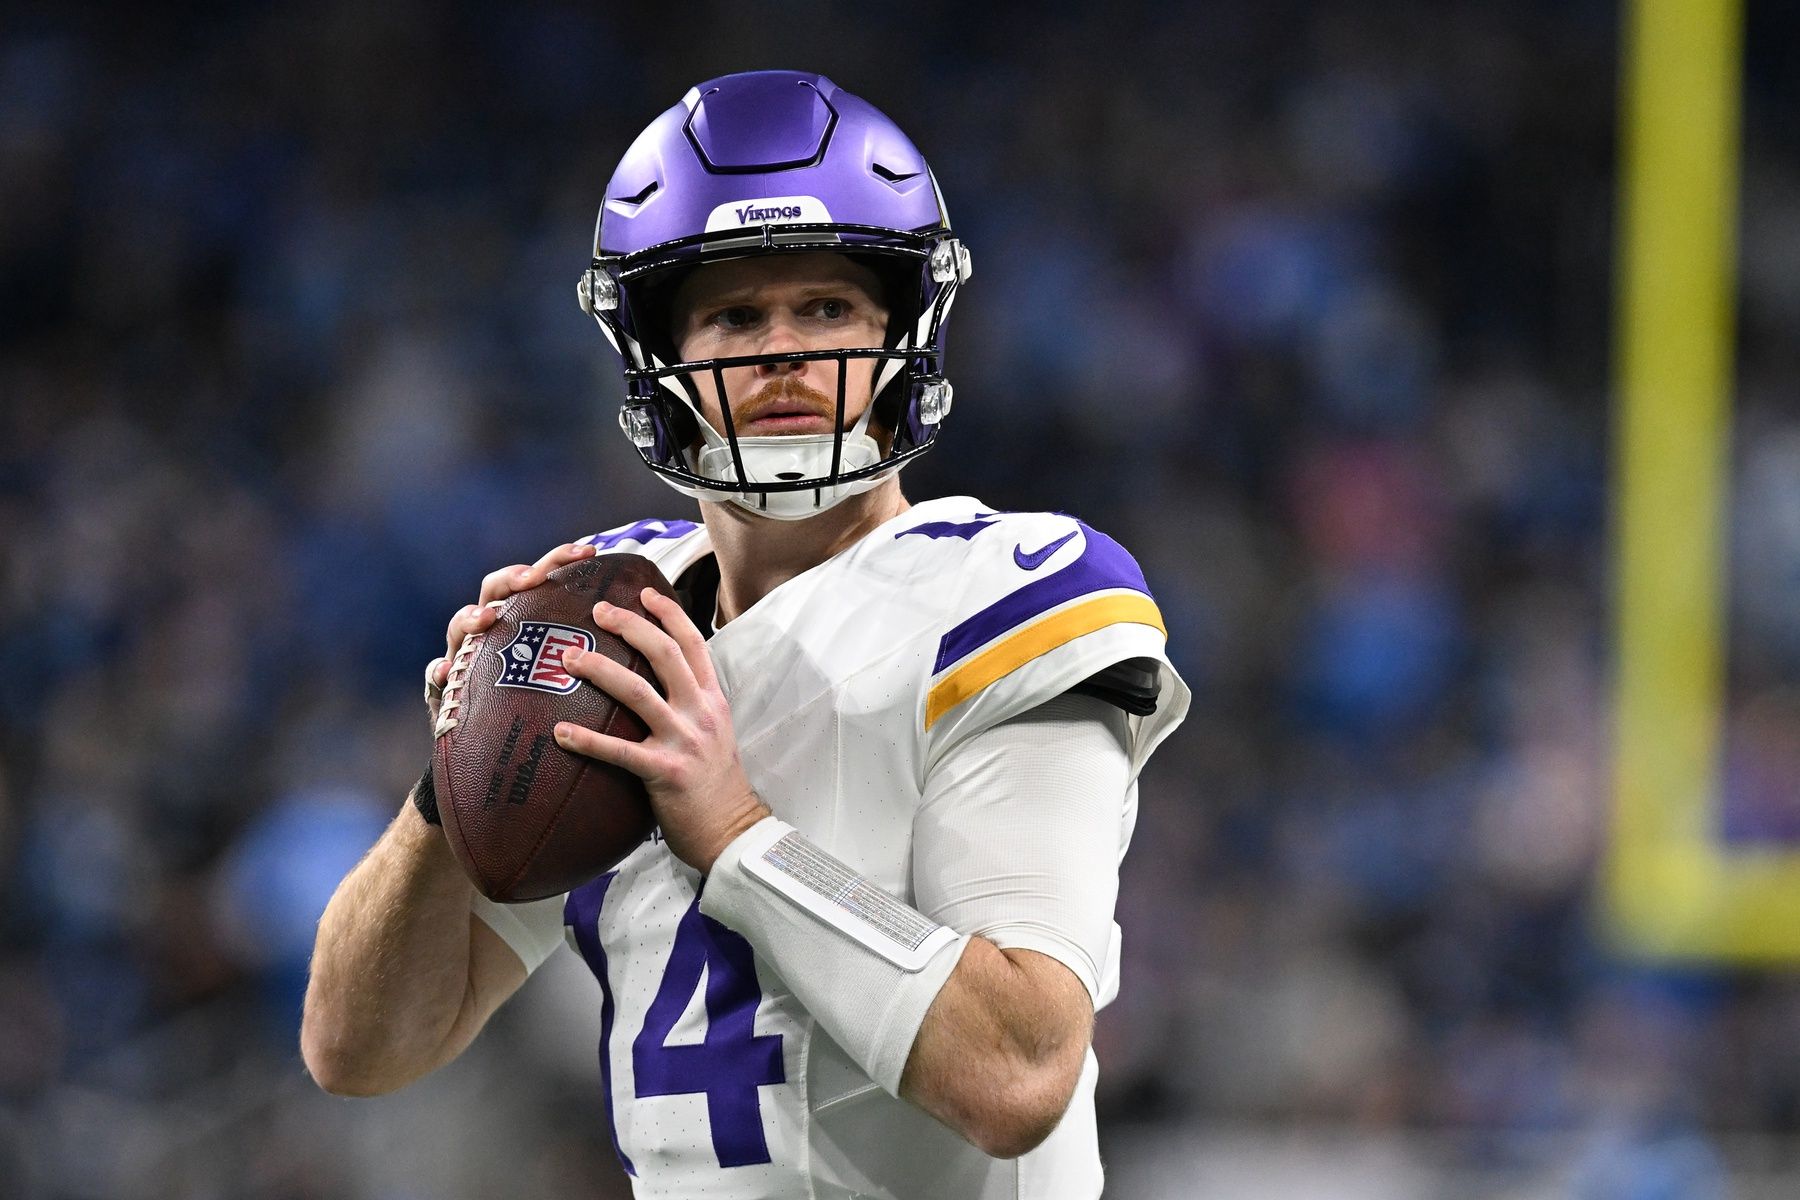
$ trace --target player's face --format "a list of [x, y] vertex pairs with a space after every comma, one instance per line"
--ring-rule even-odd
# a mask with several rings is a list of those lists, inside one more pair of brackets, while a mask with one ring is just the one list
[[[698, 267], [679, 285], [672, 306], [673, 328], [682, 360], [693, 361], [725, 357], [882, 346], [888, 317], [876, 274], [839, 254], [823, 252], [748, 258]], [[722, 372], [736, 433], [741, 437], [833, 433], [839, 360], [829, 359], [729, 368]], [[845, 427], [852, 426], [871, 402], [876, 359], [851, 359], [845, 389]], [[694, 375], [708, 422], [724, 432], [717, 389], [711, 371]]]

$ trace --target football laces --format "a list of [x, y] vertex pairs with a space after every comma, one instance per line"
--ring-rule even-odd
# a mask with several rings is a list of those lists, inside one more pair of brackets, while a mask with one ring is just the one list
[[[455, 715], [462, 705], [463, 689], [471, 669], [474, 653], [485, 639], [486, 631], [481, 631], [465, 638], [452, 660], [444, 688], [437, 721], [434, 730], [434, 737], [441, 737], [458, 726], [458, 719]], [[504, 606], [505, 600], [488, 601], [487, 607], [497, 610]]]

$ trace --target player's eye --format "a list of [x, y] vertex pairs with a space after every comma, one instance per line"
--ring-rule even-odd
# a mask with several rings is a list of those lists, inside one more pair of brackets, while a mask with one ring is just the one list
[[819, 316], [827, 320], [837, 321], [847, 317], [850, 311], [850, 306], [845, 300], [831, 298], [819, 301], [815, 310]]
[[716, 312], [711, 319], [712, 323], [724, 329], [733, 330], [744, 329], [753, 323], [756, 314], [750, 307], [740, 305], [727, 307]]

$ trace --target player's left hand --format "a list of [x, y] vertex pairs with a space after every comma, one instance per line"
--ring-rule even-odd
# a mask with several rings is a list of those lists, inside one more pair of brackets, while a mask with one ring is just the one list
[[704, 874], [727, 844], [770, 812], [753, 790], [740, 760], [728, 702], [716, 677], [704, 637], [678, 603], [647, 587], [640, 598], [655, 621], [603, 602], [594, 608], [597, 626], [621, 637], [647, 659], [662, 684], [666, 698], [639, 675], [599, 653], [570, 650], [562, 656], [563, 669], [608, 693], [637, 714], [650, 731], [642, 743], [609, 736], [570, 722], [558, 722], [554, 732], [561, 747], [628, 770], [644, 779], [652, 807], [672, 853]]

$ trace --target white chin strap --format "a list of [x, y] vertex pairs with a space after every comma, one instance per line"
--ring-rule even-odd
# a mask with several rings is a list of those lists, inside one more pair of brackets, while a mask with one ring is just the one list
[[[833, 449], [838, 437], [832, 434], [787, 435], [738, 437], [737, 442], [745, 479], [752, 484], [828, 478], [831, 472]], [[872, 489], [892, 472], [883, 472], [864, 479], [800, 490], [760, 492], [718, 491], [682, 485], [665, 477], [665, 481], [687, 494], [706, 502], [732, 502], [756, 514], [782, 520], [800, 520], [826, 510], [849, 497]], [[697, 418], [703, 443], [697, 453], [689, 452], [690, 467], [701, 477], [736, 484], [740, 480], [729, 442], [703, 418]], [[838, 472], [843, 475], [877, 464], [883, 455], [877, 442], [866, 431], [873, 408], [871, 403], [853, 427], [843, 432]]]

